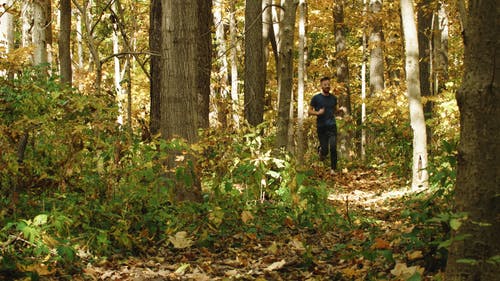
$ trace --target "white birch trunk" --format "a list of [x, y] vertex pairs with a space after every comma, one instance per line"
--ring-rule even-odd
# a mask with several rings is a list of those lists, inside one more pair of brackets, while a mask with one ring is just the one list
[[82, 26], [82, 17], [80, 12], [75, 12], [77, 13], [76, 18], [76, 31], [77, 31], [76, 35], [77, 45], [78, 65], [79, 69], [83, 69], [83, 45]]
[[34, 46], [33, 64], [36, 66], [37, 65], [43, 64], [48, 62], [46, 31], [46, 19], [45, 10], [43, 4], [39, 1], [33, 1], [33, 17], [32, 38], [32, 42]]
[[401, 0], [401, 11], [404, 35], [405, 41], [406, 63], [407, 96], [409, 101], [410, 119], [413, 135], [412, 189], [422, 188], [426, 188], [428, 184], [427, 163], [427, 144], [426, 129], [420, 90], [419, 73], [419, 55], [417, 31], [413, 8], [413, 0]]
[[231, 54], [230, 52], [231, 60], [231, 89], [232, 111], [232, 116], [235, 127], [239, 129], [240, 121], [239, 111], [238, 82], [238, 51], [237, 32], [235, 12], [236, 12], [235, 5], [235, 1], [230, 1], [230, 36]]
[[9, 10], [12, 4], [12, 0], [6, 1], [0, 1], [0, 12], [1, 16], [0, 17], [0, 55], [2, 58], [4, 54], [8, 54], [12, 50], [14, 42], [14, 35], [13, 28], [14, 30], [13, 21], [13, 17]]
[[305, 61], [306, 33], [306, 0], [300, 0], [298, 8], [299, 9], [298, 30], [298, 74], [297, 97], [297, 118], [298, 122], [297, 141], [297, 150], [296, 150], [298, 165], [302, 164], [304, 159], [304, 139], [303, 135], [304, 111], [305, 110], [304, 103], [305, 80], [306, 66]]
[[[122, 86], [121, 87], [122, 76], [121, 71], [120, 60], [118, 56], [113, 57], [114, 65], [114, 82], [116, 94], [116, 100], [118, 108], [118, 115], [117, 120], [118, 124], [123, 125], [125, 117], [124, 103], [125, 99]], [[117, 55], [120, 51], [118, 28], [116, 23], [114, 23], [113, 26], [114, 31], [112, 36], [113, 46], [113, 53]]]

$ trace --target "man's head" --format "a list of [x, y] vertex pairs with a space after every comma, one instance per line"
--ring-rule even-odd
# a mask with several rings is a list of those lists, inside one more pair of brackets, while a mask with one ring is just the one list
[[324, 93], [329, 93], [330, 91], [330, 77], [324, 77], [320, 79], [320, 85], [323, 92]]

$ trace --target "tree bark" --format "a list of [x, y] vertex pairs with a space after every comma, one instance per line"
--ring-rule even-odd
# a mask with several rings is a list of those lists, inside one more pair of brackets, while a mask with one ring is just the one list
[[72, 82], [72, 72], [71, 55], [70, 46], [71, 38], [70, 40], [71, 30], [71, 0], [60, 0], [60, 29], [58, 42], [59, 56], [60, 70], [61, 82], [71, 86]]
[[[462, 85], [456, 96], [460, 112], [460, 142], [458, 148], [457, 176], [454, 200], [456, 212], [467, 212], [467, 218], [452, 236], [453, 242], [449, 250], [446, 272], [446, 280], [453, 281], [497, 280], [499, 275], [498, 256], [500, 252], [500, 244], [497, 237], [500, 232], [499, 216], [500, 210], [499, 186], [500, 178], [500, 163], [498, 157], [500, 153], [500, 59], [496, 59], [500, 48], [500, 28], [493, 28], [498, 25], [500, 0], [486, 1], [470, 0], [464, 26], [464, 73]], [[465, 239], [458, 238], [465, 235]], [[492, 260], [495, 255], [497, 260]]]
[[162, 0], [151, 0], [149, 36], [149, 44], [150, 52], [152, 53], [150, 61], [150, 122], [149, 129], [151, 134], [155, 135], [159, 133], [160, 124], [161, 86], [161, 70], [162, 66], [161, 59], [162, 29], [161, 31], [162, 11]]
[[265, 84], [265, 80], [263, 74], [265, 71], [265, 63], [263, 50], [262, 17], [262, 0], [246, 0], [245, 17], [245, 60], [244, 95], [244, 109], [245, 117], [249, 124], [255, 126], [263, 122], [264, 108]]
[[444, 5], [440, 4], [433, 16], [432, 36], [431, 39], [432, 45], [431, 76], [432, 74], [431, 84], [432, 90], [435, 95], [439, 94], [441, 90], [445, 88], [445, 83], [448, 79], [448, 17]]
[[1, 53], [6, 54], [13, 50], [12, 49], [14, 44], [14, 29], [13, 16], [11, 13], [10, 9], [12, 9], [12, 0], [5, 1], [0, 1], [0, 41], [0, 47], [2, 47], [4, 52]]
[[419, 56], [417, 28], [414, 16], [413, 5], [413, 0], [401, 0], [400, 6], [402, 18], [405, 43], [406, 59], [405, 67], [406, 71], [407, 91], [409, 106], [411, 127], [413, 131], [413, 142], [412, 179], [412, 189], [416, 189], [421, 187], [426, 188], [428, 184], [427, 163], [427, 143], [425, 122], [421, 100], [418, 62]]
[[222, 128], [228, 128], [228, 121], [227, 116], [229, 111], [228, 109], [231, 103], [228, 99], [228, 95], [227, 91], [228, 87], [228, 69], [227, 50], [225, 36], [224, 23], [223, 16], [224, 4], [222, 0], [214, 0], [214, 15], [215, 35], [217, 54], [216, 64], [219, 70], [216, 76], [218, 82], [214, 85], [215, 103], [218, 119], [218, 124], [220, 124]]
[[[419, 49], [419, 66], [420, 88], [421, 96], [431, 98], [434, 94], [432, 90], [430, 77], [431, 55], [430, 42], [432, 26], [432, 8], [430, 7], [431, 1], [429, 0], [422, 0], [418, 2], [417, 10], [418, 39]], [[424, 103], [424, 115], [427, 121], [428, 120], [432, 119], [433, 113], [433, 102], [427, 99]], [[427, 125], [427, 142], [429, 146], [432, 144], [432, 128]]]
[[382, 0], [370, 0], [369, 10], [371, 17], [371, 27], [372, 29], [369, 38], [370, 60], [370, 95], [383, 91], [384, 87], [384, 70], [383, 43], [384, 39], [383, 35], [381, 15], [382, 9]]
[[[344, 13], [344, 0], [339, 1], [335, 1], [333, 8], [333, 14], [334, 24], [333, 26], [335, 38], [335, 58], [336, 78], [337, 82], [341, 85], [343, 93], [338, 97], [339, 105], [346, 109], [345, 115], [350, 116], [351, 114], [351, 96], [349, 82], [349, 68], [347, 52], [347, 35], [348, 31], [344, 21], [345, 16]], [[342, 158], [349, 159], [356, 154], [354, 145], [354, 133], [345, 129], [343, 134], [338, 134], [339, 154]]]
[[[212, 18], [206, 16], [210, 14], [211, 2], [209, 4], [204, 0], [187, 0], [181, 1], [167, 0], [162, 2], [161, 29], [162, 33], [161, 56], [161, 78], [160, 99], [161, 103], [160, 116], [160, 126], [159, 130], [163, 138], [168, 140], [178, 137], [185, 139], [189, 143], [197, 142], [197, 132], [200, 125], [198, 118], [204, 112], [199, 108], [200, 96], [209, 96], [209, 93], [202, 92], [207, 88], [205, 84], [210, 81], [210, 70], [205, 67], [210, 64], [208, 59], [200, 57], [210, 57], [210, 42], [198, 42], [211, 39], [210, 33], [203, 33], [210, 29], [206, 25]], [[193, 180], [190, 186], [185, 183], [177, 182], [175, 188], [175, 196], [178, 201], [201, 201], [201, 188], [195, 168], [190, 165], [185, 173], [189, 173]], [[174, 155], [170, 155], [169, 167], [174, 167]], [[193, 155], [187, 155], [191, 162], [196, 163]]]
[[293, 83], [293, 62], [294, 40], [295, 23], [296, 19], [297, 0], [285, 0], [283, 5], [284, 15], [280, 28], [280, 35], [279, 64], [279, 99], [277, 125], [276, 148], [288, 147], [288, 132], [290, 124], [290, 110], [292, 97]]
[[46, 26], [47, 18], [43, 1], [32, 1], [33, 13], [32, 40], [32, 43], [34, 46], [33, 64], [36, 66], [47, 63], [47, 47]]
[[212, 9], [212, 0], [197, 0], [197, 15], [198, 13], [197, 27], [198, 31], [196, 40], [197, 44], [197, 56], [198, 64], [196, 68], [197, 86], [196, 90], [198, 97], [197, 101], [198, 103], [198, 128], [209, 128], [210, 98], [210, 82], [212, 63], [212, 33], [211, 31], [213, 26]]
[[306, 34], [307, 4], [307, 0], [300, 0], [298, 6], [299, 11], [298, 30], [299, 43], [298, 44], [298, 68], [297, 73], [298, 77], [297, 94], [297, 119], [298, 123], [297, 138], [297, 149], [296, 147], [297, 162], [300, 166], [304, 161], [304, 152], [306, 148], [304, 140], [304, 112], [306, 109], [304, 102], [306, 64], [307, 40]]
[[230, 43], [231, 49], [230, 53], [231, 59], [231, 89], [232, 111], [232, 116], [235, 127], [239, 129], [240, 123], [239, 107], [239, 103], [238, 72], [238, 42], [236, 37], [237, 35], [237, 29], [235, 13], [236, 14], [235, 1], [230, 1], [230, 32]]

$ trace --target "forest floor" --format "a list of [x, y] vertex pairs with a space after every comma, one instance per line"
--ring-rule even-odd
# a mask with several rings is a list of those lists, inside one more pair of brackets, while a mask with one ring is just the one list
[[402, 219], [401, 212], [408, 207], [408, 184], [395, 176], [389, 176], [375, 169], [351, 171], [343, 171], [336, 175], [332, 176], [316, 167], [316, 176], [323, 179], [327, 184], [330, 192], [329, 203], [335, 205], [339, 216], [344, 216], [352, 227], [327, 230], [300, 230], [289, 225], [287, 232], [279, 236], [262, 239], [250, 234], [240, 233], [217, 243], [210, 249], [192, 247], [181, 249], [162, 248], [149, 257], [138, 257], [123, 259], [109, 259], [104, 262], [87, 266], [84, 271], [85, 280], [271, 280], [432, 280], [440, 274], [435, 261], [429, 261], [427, 250], [415, 248], [408, 250], [401, 237], [412, 232], [414, 226], [408, 220]]

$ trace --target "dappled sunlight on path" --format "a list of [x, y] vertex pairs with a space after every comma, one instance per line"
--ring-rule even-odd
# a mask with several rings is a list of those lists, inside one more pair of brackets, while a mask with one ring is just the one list
[[395, 175], [388, 175], [378, 170], [367, 170], [343, 171], [333, 176], [328, 175], [323, 177], [330, 188], [330, 192], [328, 199], [333, 202], [338, 202], [367, 207], [371, 205], [379, 205], [388, 200], [395, 199], [400, 199], [407, 196], [425, 191], [423, 190], [413, 190], [408, 186], [411, 185]]

